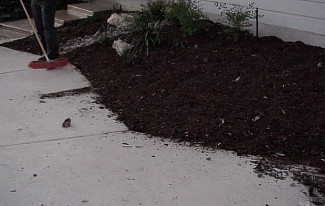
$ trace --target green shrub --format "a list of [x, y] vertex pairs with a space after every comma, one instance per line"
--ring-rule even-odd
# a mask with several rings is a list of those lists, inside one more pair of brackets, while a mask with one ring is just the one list
[[143, 6], [143, 12], [148, 14], [151, 15], [151, 18], [156, 21], [161, 21], [165, 19], [165, 16], [167, 8], [168, 8], [170, 3], [163, 0], [155, 0], [157, 1], [152, 0], [147, 3], [148, 4]]
[[189, 36], [193, 36], [197, 34], [197, 33], [201, 27], [202, 26], [199, 20], [203, 18], [204, 16], [201, 10], [203, 10], [198, 6], [196, 1], [188, 0], [179, 0], [176, 2], [171, 2], [166, 12], [166, 16], [168, 21], [176, 23], [181, 25], [181, 29], [185, 34]]
[[133, 49], [130, 49], [124, 52], [124, 54], [122, 56], [122, 61], [124, 66], [128, 66], [134, 63], [135, 60], [137, 56], [136, 54], [137, 52], [135, 48], [131, 48]]
[[113, 41], [113, 39], [111, 38], [107, 32], [103, 32], [98, 40], [98, 44], [99, 43], [103, 45], [111, 45]]
[[130, 64], [134, 59], [142, 54], [148, 56], [151, 50], [155, 47], [160, 44], [161, 40], [160, 38], [161, 26], [161, 22], [165, 20], [171, 21], [180, 25], [182, 30], [186, 35], [191, 36], [196, 35], [201, 27], [200, 19], [204, 17], [199, 6], [198, 7], [195, 1], [187, 0], [179, 0], [176, 2], [167, 2], [163, 0], [158, 0], [154, 1], [149, 1], [147, 5], [142, 5], [142, 9], [133, 13], [132, 18], [126, 18], [126, 31], [129, 33], [126, 37], [125, 41], [129, 42], [133, 45], [135, 45], [133, 49], [124, 55], [123, 60], [126, 64]]
[[150, 49], [151, 49], [160, 43], [160, 34], [161, 28], [160, 21], [156, 21], [151, 15], [146, 15], [146, 13], [142, 12], [135, 12], [133, 16], [133, 18], [128, 18], [127, 21], [127, 29], [129, 33], [127, 37], [135, 47], [137, 51], [138, 54], [145, 52], [146, 56], [150, 55], [149, 54]]
[[[240, 32], [246, 30], [246, 28], [252, 26], [252, 25], [249, 21], [256, 18], [255, 8], [253, 7], [254, 3], [254, 1], [247, 6], [236, 5], [229, 9], [227, 7], [225, 4], [222, 4], [216, 3], [216, 6], [220, 9], [224, 9], [222, 10], [221, 15], [225, 16], [227, 20], [227, 22], [230, 27], [229, 31], [228, 29], [228, 34], [230, 34], [231, 38], [237, 40], [240, 34]], [[259, 15], [258, 18], [262, 17], [262, 15]]]

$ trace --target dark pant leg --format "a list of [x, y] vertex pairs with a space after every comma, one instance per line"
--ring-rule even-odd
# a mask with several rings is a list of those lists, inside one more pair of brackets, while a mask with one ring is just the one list
[[38, 0], [31, 0], [31, 8], [37, 31], [38, 34], [45, 49], [46, 51], [47, 49], [47, 45], [46, 40], [44, 34], [43, 19], [42, 15], [42, 11], [41, 7], [38, 3]]
[[41, 1], [43, 5], [41, 5], [42, 11], [44, 34], [46, 40], [47, 46], [47, 52], [50, 59], [54, 59], [59, 57], [59, 47], [57, 41], [57, 35], [55, 27], [54, 28], [55, 22], [56, 4], [56, 0], [38, 0]]
[[36, 27], [42, 41], [42, 43], [47, 52], [48, 57], [51, 59], [55, 59], [59, 57], [59, 46], [57, 43], [57, 37], [56, 30], [54, 26], [55, 15], [56, 11], [56, 0], [32, 0], [32, 9]]

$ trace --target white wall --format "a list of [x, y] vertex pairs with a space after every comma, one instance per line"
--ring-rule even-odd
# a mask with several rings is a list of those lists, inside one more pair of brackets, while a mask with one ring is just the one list
[[[269, 35], [275, 35], [287, 41], [302, 41], [308, 44], [325, 47], [325, 0], [223, 0], [219, 2], [227, 3], [230, 8], [232, 4], [236, 4], [246, 6], [253, 1], [255, 2], [254, 6], [258, 8], [260, 14], [265, 16], [259, 19], [259, 32], [262, 36]], [[200, 4], [203, 7], [203, 11], [207, 12], [212, 18], [224, 20], [219, 16], [221, 12], [215, 5], [216, 0], [202, 0]], [[254, 27], [250, 30], [255, 31]]]
[[133, 11], [136, 10], [141, 9], [141, 5], [145, 4], [150, 0], [92, 0], [92, 1], [97, 3], [97, 2], [101, 3], [110, 2], [116, 2], [117, 4], [117, 6], [122, 6], [122, 9], [129, 11]]
[[[222, 2], [230, 4], [236, 4], [244, 6], [248, 6], [249, 3], [255, 2], [254, 6], [258, 8], [260, 14], [265, 16], [259, 19], [259, 36], [271, 36], [269, 35], [277, 36], [286, 41], [301, 41], [307, 44], [325, 47], [325, 0], [219, 0]], [[215, 4], [216, 0], [202, 0], [198, 3], [202, 6], [204, 12], [208, 13], [208, 16], [216, 20], [224, 20], [224, 18], [220, 16], [221, 10], [218, 10]], [[143, 4], [149, 0], [114, 0], [122, 5], [122, 8], [134, 10], [140, 8], [140, 4]], [[103, 2], [113, 0], [95, 0]], [[256, 28], [252, 27], [251, 30], [254, 32]]]

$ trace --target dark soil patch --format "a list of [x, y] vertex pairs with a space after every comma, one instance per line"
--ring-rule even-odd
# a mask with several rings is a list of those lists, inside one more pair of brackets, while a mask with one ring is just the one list
[[41, 95], [40, 98], [40, 99], [57, 98], [68, 96], [78, 95], [87, 93], [91, 92], [92, 89], [89, 87], [83, 87], [85, 88], [77, 89], [69, 90], [61, 92], [50, 93]]
[[[238, 42], [229, 41], [223, 32], [223, 28], [217, 24], [207, 23], [203, 32], [197, 37], [184, 37], [176, 26], [167, 26], [163, 29], [161, 45], [144, 60], [128, 67], [123, 66], [121, 58], [111, 46], [95, 44], [71, 52], [65, 55], [89, 79], [94, 89], [100, 96], [99, 101], [118, 114], [118, 118], [132, 130], [179, 141], [187, 141], [194, 144], [199, 142], [204, 146], [236, 151], [239, 155], [248, 154], [278, 158], [289, 162], [314, 166], [325, 170], [325, 77], [324, 68], [316, 67], [319, 62], [325, 62], [325, 49], [306, 45], [300, 42], [284, 42], [275, 37], [256, 38], [251, 36], [241, 38]], [[59, 29], [61, 43], [73, 38], [93, 34], [105, 25], [105, 20], [96, 20], [96, 22], [72, 24]], [[35, 53], [40, 53], [34, 38], [27, 39], [5, 44], [5, 46], [19, 50]]]

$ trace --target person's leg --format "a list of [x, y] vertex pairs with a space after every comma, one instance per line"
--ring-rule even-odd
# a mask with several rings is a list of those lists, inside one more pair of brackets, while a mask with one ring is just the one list
[[50, 59], [54, 59], [59, 58], [59, 46], [57, 42], [57, 37], [56, 30], [54, 26], [55, 22], [56, 4], [56, 0], [39, 0], [41, 5], [43, 21], [44, 33], [47, 45], [47, 53]]
[[31, 0], [31, 7], [32, 13], [34, 20], [37, 31], [38, 34], [45, 49], [46, 51], [47, 49], [47, 45], [46, 40], [44, 34], [43, 20], [41, 6], [39, 4], [38, 0]]

